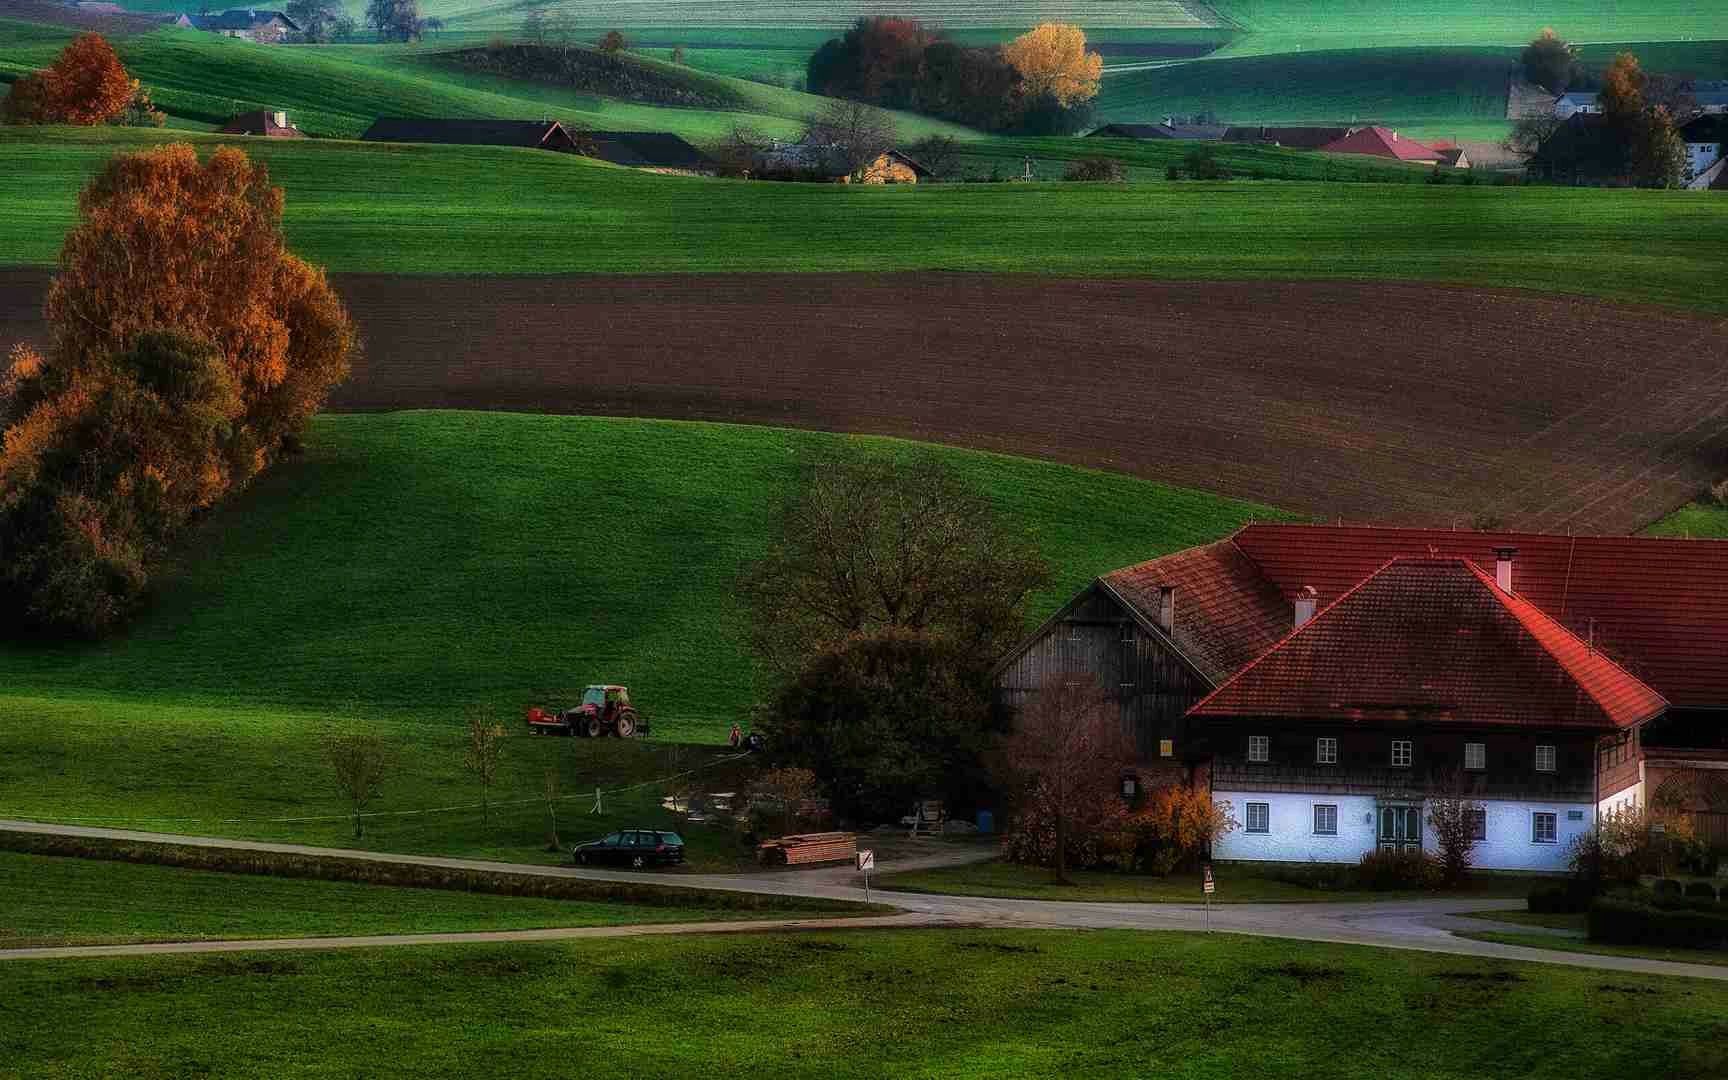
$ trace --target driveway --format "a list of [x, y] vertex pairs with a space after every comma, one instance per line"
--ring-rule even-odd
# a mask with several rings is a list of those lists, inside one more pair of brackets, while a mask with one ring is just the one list
[[[1728, 967], [1538, 949], [1459, 938], [1451, 932], [1462, 924], [1451, 915], [1459, 911], [1519, 910], [1524, 901], [1465, 898], [1359, 903], [1220, 904], [1208, 909], [1200, 904], [1094, 903], [915, 894], [871, 889], [870, 900], [899, 908], [907, 915], [891, 925], [955, 925], [1014, 928], [1214, 931], [1322, 942], [1370, 946], [1651, 974], [1728, 980]], [[859, 877], [847, 870], [762, 872], [745, 874], [656, 874], [557, 866], [542, 866], [76, 826], [0, 820], [0, 831], [19, 832], [338, 857], [376, 862], [603, 881], [646, 882], [667, 886], [859, 901], [866, 899]], [[303, 939], [302, 948], [327, 948], [346, 940], [356, 945], [395, 945], [450, 941], [533, 941], [555, 936], [603, 936], [595, 929], [435, 935], [396, 935], [351, 939]], [[225, 951], [265, 947], [256, 941], [182, 943], [171, 949], [178, 952]], [[632, 933], [708, 932], [714, 923], [634, 928], [598, 928], [613, 936]], [[145, 947], [139, 945], [53, 949], [55, 955], [96, 955]], [[768, 924], [719, 924], [730, 932], [778, 928]], [[19, 958], [37, 950], [0, 951], [0, 959]], [[831, 920], [854, 929], [876, 921], [852, 920]], [[972, 857], [990, 857], [988, 847], [970, 850]], [[293, 938], [268, 947], [296, 948]], [[909, 861], [894, 868], [913, 868]]]

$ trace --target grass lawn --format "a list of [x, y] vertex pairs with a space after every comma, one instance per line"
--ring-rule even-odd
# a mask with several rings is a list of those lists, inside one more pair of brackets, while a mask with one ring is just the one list
[[1646, 529], [1644, 535], [1697, 538], [1728, 538], [1728, 504], [1696, 502], [1680, 509]]
[[[1688, 192], [1283, 182], [866, 186], [753, 183], [644, 175], [569, 156], [528, 150], [301, 141], [292, 145], [248, 143], [287, 192], [286, 232], [295, 250], [330, 269], [411, 272], [656, 272], [946, 269], [1196, 279], [1312, 278], [1415, 279], [1537, 288], [1726, 311], [1718, 237], [1728, 230], [1728, 201]], [[51, 265], [75, 216], [75, 192], [117, 150], [170, 137], [136, 130], [10, 129], [0, 130], [0, 260], [13, 264]], [[210, 146], [212, 137], [174, 135]]]
[[1498, 922], [1582, 932], [1585, 928], [1585, 916], [1581, 913], [1549, 913], [1511, 910], [1463, 913], [1462, 917]]
[[[877, 882], [883, 889], [925, 893], [1086, 902], [1201, 903], [1204, 899], [1199, 874], [1177, 874], [1165, 878], [1097, 871], [1072, 871], [1073, 886], [1055, 884], [1051, 870], [996, 861], [882, 876]], [[1218, 903], [1285, 902], [1349, 902], [1395, 900], [1461, 895], [1482, 898], [1519, 897], [1528, 894], [1533, 878], [1514, 874], [1477, 874], [1466, 889], [1446, 894], [1411, 891], [1324, 890], [1263, 876], [1248, 867], [1215, 866], [1215, 892], [1211, 900]]]
[[[1131, 181], [1163, 181], [1168, 165], [1179, 164], [1196, 149], [1193, 143], [1106, 138], [1004, 137], [961, 145], [962, 173], [985, 177], [993, 170], [1005, 178], [1022, 176], [1025, 157], [1034, 158], [1034, 174], [1042, 180], [1060, 180], [1069, 161], [1100, 156], [1118, 160], [1126, 166]], [[1215, 159], [1241, 179], [1372, 181], [1408, 183], [1414, 170], [1427, 167], [1399, 164], [1359, 155], [1327, 155], [1295, 150], [1239, 144], [1217, 144], [1210, 147]]]
[[308, 879], [291, 879], [0, 851], [0, 948], [216, 939], [425, 933], [800, 917], [816, 912], [727, 910], [506, 896], [435, 889], [393, 887]]
[[1619, 956], [1728, 967], [1728, 954], [1720, 951], [1628, 946], [1592, 942], [1588, 940], [1525, 932], [1482, 931], [1458, 934], [1463, 937], [1475, 940], [1569, 952], [1611, 956]]
[[198, 1075], [618, 1077], [697, 1075], [996, 1077], [1014, 1076], [1375, 1078], [1441, 1080], [1505, 1075], [1550, 1080], [1638, 1075], [1702, 1079], [1728, 1071], [1728, 984], [1219, 935], [1032, 931], [919, 931], [610, 940], [523, 946], [454, 946], [350, 952], [0, 963], [0, 999], [6, 1003], [4, 1071], [33, 1076]]

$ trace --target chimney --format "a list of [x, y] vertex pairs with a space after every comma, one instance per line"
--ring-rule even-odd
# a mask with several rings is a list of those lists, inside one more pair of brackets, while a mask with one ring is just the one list
[[1304, 586], [1293, 602], [1294, 610], [1293, 628], [1300, 628], [1313, 618], [1317, 609], [1317, 590], [1312, 586]]
[[289, 126], [286, 112], [282, 111], [276, 111], [271, 114], [271, 118], [273, 126], [281, 128], [285, 128]]
[[1158, 586], [1159, 603], [1156, 619], [1158, 625], [1163, 632], [1167, 634], [1173, 633], [1175, 613], [1175, 601], [1176, 587], [1172, 585]]
[[1517, 547], [1495, 547], [1495, 575], [1496, 583], [1500, 589], [1509, 594], [1513, 594], [1513, 562], [1518, 550]]

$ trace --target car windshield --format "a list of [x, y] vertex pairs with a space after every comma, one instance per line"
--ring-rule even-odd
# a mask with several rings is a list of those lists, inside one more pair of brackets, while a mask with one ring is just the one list
[[600, 687], [590, 687], [585, 692], [582, 700], [582, 704], [587, 705], [600, 705], [604, 704], [605, 698], [605, 690]]

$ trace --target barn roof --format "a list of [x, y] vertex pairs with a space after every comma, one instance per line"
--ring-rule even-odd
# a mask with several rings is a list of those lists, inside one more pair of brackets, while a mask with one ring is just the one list
[[274, 110], [251, 110], [234, 116], [218, 129], [218, 134], [240, 134], [285, 137], [305, 137], [303, 133], [291, 122], [285, 125], [275, 124]]
[[1172, 640], [1207, 680], [1215, 685], [1274, 645], [1291, 623], [1291, 609], [1278, 589], [1230, 539], [1179, 552], [1110, 573], [1099, 580], [1108, 589], [1149, 621], [1155, 621], [1160, 605], [1160, 587], [1176, 588]]
[[537, 147], [568, 144], [569, 137], [560, 123], [554, 120], [458, 119], [380, 118], [360, 137], [364, 140], [400, 142]]
[[1222, 141], [1229, 130], [1228, 125], [1211, 124], [1173, 123], [1118, 123], [1106, 125], [1090, 133], [1090, 137], [1117, 137], [1144, 140]]
[[1441, 158], [1433, 149], [1419, 142], [1400, 136], [1397, 131], [1379, 126], [1372, 126], [1359, 129], [1342, 138], [1320, 147], [1323, 152], [1358, 154], [1387, 157], [1410, 162], [1437, 162]]
[[594, 149], [592, 156], [616, 164], [635, 167], [700, 170], [713, 168], [714, 163], [693, 145], [677, 135], [664, 132], [622, 131], [593, 131], [586, 134]]
[[1681, 137], [1688, 143], [1707, 143], [1728, 141], [1728, 114], [1713, 113], [1695, 117], [1680, 128]]
[[1305, 719], [1439, 719], [1489, 725], [1608, 729], [1631, 726], [1659, 715], [1667, 705], [1662, 696], [1519, 596], [1503, 591], [1474, 561], [1453, 557], [1398, 557], [1373, 573], [1197, 704], [1191, 716], [1251, 716]]
[[188, 17], [195, 28], [207, 31], [250, 30], [279, 21], [290, 30], [299, 31], [299, 25], [282, 11], [255, 9], [231, 9], [215, 15], [192, 15]]

